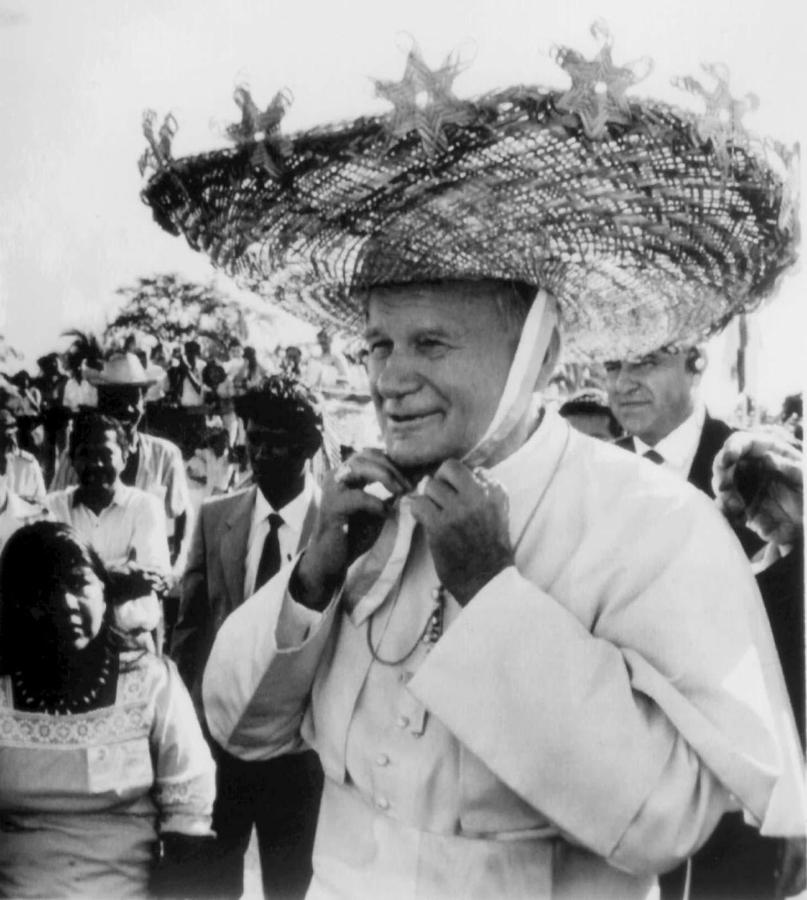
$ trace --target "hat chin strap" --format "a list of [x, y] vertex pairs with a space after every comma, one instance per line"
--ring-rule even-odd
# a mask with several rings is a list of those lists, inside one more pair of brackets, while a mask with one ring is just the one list
[[511, 436], [528, 414], [533, 401], [533, 395], [548, 379], [559, 355], [560, 343], [557, 328], [558, 317], [556, 301], [543, 290], [539, 290], [526, 318], [502, 394], [492, 420], [485, 433], [479, 441], [462, 459], [470, 467], [495, 465], [517, 448], [511, 446]]

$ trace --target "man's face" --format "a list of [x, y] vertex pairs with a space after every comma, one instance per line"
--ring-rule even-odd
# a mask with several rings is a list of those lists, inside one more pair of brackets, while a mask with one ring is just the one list
[[626, 431], [636, 436], [652, 447], [681, 424], [693, 411], [695, 400], [695, 389], [700, 380], [700, 375], [689, 370], [687, 363], [687, 354], [683, 352], [673, 354], [660, 352], [647, 355], [637, 362], [611, 362], [606, 364], [608, 397], [613, 412]]
[[124, 454], [119, 442], [117, 433], [113, 430], [108, 430], [102, 433], [90, 434], [88, 438], [73, 448], [72, 463], [81, 486], [86, 490], [108, 492], [113, 491], [125, 465]]
[[99, 413], [110, 416], [118, 420], [123, 426], [129, 435], [133, 435], [143, 415], [145, 407], [143, 390], [137, 386], [105, 386], [99, 386], [98, 407]]
[[248, 456], [255, 480], [264, 495], [268, 497], [284, 493], [284, 489], [304, 475], [307, 460], [312, 456], [316, 449], [300, 437], [287, 429], [270, 427], [250, 418], [247, 424], [246, 432]]
[[370, 388], [388, 454], [392, 461], [403, 468], [433, 467], [450, 458], [461, 458], [478, 442], [492, 420], [508, 375], [518, 338], [506, 328], [496, 306], [494, 287], [475, 284], [448, 283], [441, 285], [419, 285], [374, 290], [369, 300], [366, 334]]

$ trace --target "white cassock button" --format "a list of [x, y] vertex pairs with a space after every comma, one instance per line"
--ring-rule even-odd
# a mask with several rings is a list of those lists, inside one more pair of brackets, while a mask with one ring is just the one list
[[401, 715], [397, 720], [396, 724], [398, 728], [404, 729], [409, 725], [410, 721], [407, 716]]
[[386, 766], [389, 764], [390, 760], [387, 754], [381, 752], [376, 758], [376, 764], [379, 766]]
[[390, 805], [388, 800], [384, 797], [376, 797], [375, 804], [379, 809], [383, 810], [387, 810]]

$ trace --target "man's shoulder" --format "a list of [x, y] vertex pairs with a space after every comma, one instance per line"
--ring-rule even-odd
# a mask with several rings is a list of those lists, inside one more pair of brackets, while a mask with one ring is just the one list
[[209, 522], [218, 521], [239, 514], [244, 515], [251, 514], [255, 492], [255, 486], [250, 486], [237, 491], [208, 498], [203, 501], [200, 507], [200, 517]]
[[148, 508], [155, 510], [161, 515], [162, 513], [162, 506], [159, 500], [152, 494], [138, 487], [120, 484], [116, 493], [116, 501], [122, 505], [127, 507], [139, 509]]
[[171, 441], [167, 439], [143, 432], [140, 432], [140, 438], [141, 446], [146, 452], [154, 457], [159, 458], [171, 457], [174, 460], [178, 460], [181, 466], [182, 460], [181, 451], [177, 445]]
[[47, 493], [45, 499], [46, 506], [58, 517], [63, 518], [64, 514], [69, 512], [73, 505], [73, 497], [77, 489], [76, 485]]
[[699, 508], [707, 498], [701, 498], [691, 485], [674, 473], [661, 466], [656, 466], [617, 443], [608, 443], [571, 431], [564, 467], [570, 467], [579, 483], [581, 499], [598, 497], [608, 514], [627, 509], [641, 510], [670, 511], [674, 508]]
[[39, 467], [39, 463], [34, 455], [28, 451], [20, 449], [15, 455], [15, 457], [22, 465], [35, 467]]

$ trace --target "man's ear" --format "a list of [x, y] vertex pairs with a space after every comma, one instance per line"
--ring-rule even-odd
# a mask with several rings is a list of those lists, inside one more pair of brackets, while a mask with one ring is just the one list
[[693, 347], [688, 350], [685, 364], [687, 372], [694, 375], [701, 375], [706, 368], [707, 360], [706, 354], [704, 349], [700, 347]]

